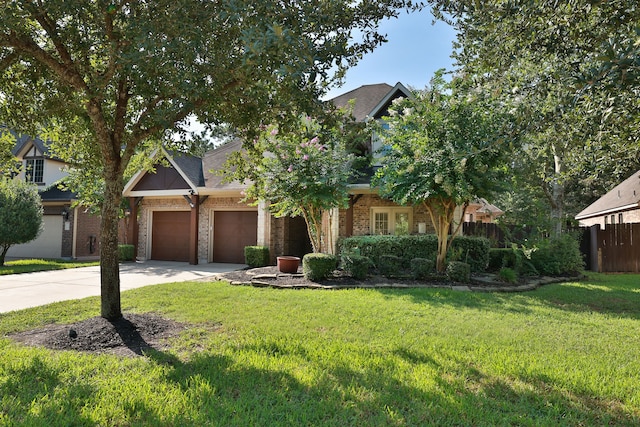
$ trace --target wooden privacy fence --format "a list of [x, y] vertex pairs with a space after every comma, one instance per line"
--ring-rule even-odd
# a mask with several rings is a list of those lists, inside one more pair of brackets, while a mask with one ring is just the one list
[[634, 223], [630, 224], [609, 224], [600, 229], [600, 225], [595, 225], [589, 228], [590, 242], [590, 249], [589, 253], [591, 270], [603, 272], [640, 272], [640, 223]]
[[[569, 230], [580, 235], [580, 249], [584, 256], [587, 270], [603, 272], [633, 272], [640, 273], [640, 222], [631, 224], [608, 224], [603, 228], [599, 225]], [[463, 234], [469, 236], [478, 236], [487, 237], [491, 242], [493, 247], [502, 247], [510, 241], [519, 241], [531, 231], [523, 227], [505, 226], [499, 226], [495, 224], [484, 224], [464, 223], [463, 228]]]

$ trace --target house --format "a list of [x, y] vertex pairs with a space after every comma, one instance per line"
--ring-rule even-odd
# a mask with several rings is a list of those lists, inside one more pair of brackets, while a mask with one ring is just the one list
[[640, 223], [640, 169], [582, 211], [576, 215], [575, 219], [578, 220], [581, 226], [590, 226], [598, 224], [604, 227], [606, 224]]
[[[237, 182], [225, 183], [216, 171], [222, 170], [228, 155], [242, 148], [242, 141], [234, 140], [207, 153], [201, 158], [166, 152], [161, 153], [168, 162], [157, 164], [155, 172], [140, 171], [126, 184], [123, 195], [128, 198], [131, 210], [129, 235], [133, 236], [138, 259], [170, 260], [196, 263], [223, 262], [244, 263], [244, 247], [251, 245], [269, 246], [272, 260], [277, 256], [288, 255], [302, 256], [312, 250], [303, 218], [276, 218], [271, 215], [264, 201], [256, 206], [242, 202], [247, 184]], [[401, 206], [380, 197], [370, 183], [371, 173], [350, 184], [349, 205], [347, 209], [335, 209], [327, 214], [324, 224], [327, 247], [334, 251], [339, 238], [355, 235], [382, 234], [409, 234], [426, 233], [431, 227], [431, 221], [424, 206]], [[384, 84], [366, 85], [329, 100], [337, 107], [351, 106], [353, 115], [357, 121], [379, 120], [387, 114], [392, 101], [398, 98], [411, 96], [411, 92], [399, 82], [394, 86]], [[375, 153], [383, 142], [374, 135], [369, 142], [368, 152]], [[374, 168], [377, 164], [374, 153]]]
[[24, 258], [61, 258], [90, 259], [99, 257], [99, 236], [100, 218], [85, 212], [83, 208], [73, 207], [74, 194], [68, 191], [60, 190], [56, 184], [66, 176], [65, 167], [65, 162], [51, 154], [47, 145], [43, 140], [24, 135], [16, 135], [16, 141], [12, 153], [21, 164], [20, 171], [15, 178], [31, 182], [38, 186], [44, 212], [43, 219], [43, 229], [40, 235], [34, 240], [25, 244], [15, 245], [8, 250], [7, 257]]
[[495, 219], [504, 214], [504, 211], [492, 204], [482, 197], [471, 202], [467, 208], [465, 215], [464, 222], [471, 223], [493, 223]]

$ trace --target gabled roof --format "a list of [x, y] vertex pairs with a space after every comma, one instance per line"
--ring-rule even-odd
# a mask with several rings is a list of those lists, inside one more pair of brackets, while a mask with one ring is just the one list
[[411, 96], [411, 92], [402, 84], [398, 83], [393, 87], [385, 83], [377, 84], [365, 85], [329, 100], [338, 108], [346, 107], [350, 101], [354, 102], [352, 114], [357, 121], [364, 121], [368, 118], [379, 118], [387, 114], [387, 110], [391, 102], [398, 97], [407, 97]]
[[239, 137], [206, 153], [202, 161], [203, 165], [205, 183], [206, 189], [227, 190], [236, 190], [241, 191], [247, 188], [246, 184], [237, 181], [229, 182], [223, 182], [224, 177], [215, 172], [224, 169], [226, 162], [230, 154], [242, 150], [242, 141]]
[[593, 203], [574, 217], [578, 220], [590, 217], [599, 216], [640, 207], [640, 170], [639, 170]]
[[10, 129], [9, 131], [13, 136], [15, 138], [16, 142], [12, 150], [12, 154], [17, 157], [26, 148], [32, 144], [42, 153], [45, 158], [59, 161], [63, 161], [57, 157], [51, 155], [48, 146], [49, 145], [39, 138], [33, 138], [30, 136], [22, 134], [18, 134]]

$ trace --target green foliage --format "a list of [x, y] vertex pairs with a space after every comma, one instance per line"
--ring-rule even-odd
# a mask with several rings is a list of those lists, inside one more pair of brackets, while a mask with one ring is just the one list
[[381, 256], [380, 256], [378, 264], [378, 271], [384, 276], [389, 278], [394, 277], [398, 277], [402, 270], [403, 264], [403, 260], [401, 257], [394, 255], [386, 254]]
[[321, 253], [314, 253], [310, 254], [306, 254], [303, 258], [303, 273], [305, 278], [312, 281], [322, 280], [328, 277], [337, 267], [337, 259], [334, 255]]
[[470, 283], [470, 275], [471, 269], [469, 264], [463, 262], [457, 261], [452, 261], [447, 264], [446, 271], [446, 275], [448, 279], [456, 282], [465, 283]]
[[269, 265], [270, 259], [269, 248], [264, 246], [245, 246], [244, 249], [245, 262], [248, 266], [252, 268], [263, 267]]
[[538, 242], [537, 247], [531, 253], [531, 262], [538, 272], [543, 275], [558, 276], [569, 275], [574, 276], [580, 274], [584, 268], [584, 261], [579, 247], [579, 243], [574, 237], [569, 234], [563, 234], [563, 235]]
[[502, 281], [509, 283], [516, 283], [518, 278], [517, 272], [514, 270], [510, 268], [506, 267], [502, 267], [499, 271], [498, 276]]
[[456, 261], [462, 261], [469, 264], [472, 272], [481, 272], [486, 271], [489, 261], [490, 241], [486, 238], [482, 237], [464, 236], [457, 236], [453, 239], [450, 250], [459, 252], [459, 257]]
[[379, 262], [381, 256], [389, 254], [394, 254], [405, 260], [408, 266], [408, 261], [415, 257], [422, 258], [430, 258], [435, 259], [437, 248], [437, 236], [426, 234], [424, 235], [400, 236], [379, 235], [355, 236], [343, 239], [340, 243], [341, 247], [341, 253], [349, 253], [357, 248], [360, 254], [371, 259], [377, 267]]
[[517, 248], [491, 248], [489, 251], [489, 262], [488, 271], [497, 272], [503, 267], [507, 267], [519, 271], [522, 265], [522, 261], [524, 256], [521, 250]]
[[521, 223], [545, 227], [545, 231], [558, 235], [567, 217], [571, 218], [622, 179], [639, 168], [640, 107], [637, 101], [637, 92], [640, 87], [640, 67], [638, 62], [640, 9], [635, 2], [627, 0], [591, 1], [480, 2], [473, 0], [436, 0], [431, 2], [441, 17], [454, 25], [458, 32], [458, 48], [453, 54], [460, 68], [456, 71], [474, 79], [478, 91], [492, 94], [500, 100], [498, 105], [514, 113], [513, 132], [523, 141], [513, 162], [514, 170], [510, 193], [516, 203], [504, 210]]
[[340, 128], [332, 125], [329, 121], [321, 123], [307, 116], [302, 116], [296, 124], [284, 129], [277, 125], [267, 126], [254, 143], [254, 150], [236, 154], [231, 163], [226, 180], [251, 180], [251, 185], [246, 191], [246, 198], [252, 200], [269, 200], [271, 212], [277, 217], [288, 216], [304, 216], [314, 252], [322, 251], [322, 217], [324, 212], [336, 207], [345, 207], [348, 201], [347, 183], [352, 174], [351, 165], [353, 156], [348, 153], [340, 137]]
[[348, 254], [341, 257], [341, 261], [342, 267], [347, 274], [356, 279], [361, 280], [365, 279], [367, 276], [370, 268], [372, 264], [371, 260], [365, 256], [354, 254]]
[[419, 258], [415, 258], [411, 260], [410, 265], [412, 277], [415, 279], [426, 279], [435, 272], [435, 263], [433, 259]]
[[37, 188], [32, 184], [19, 180], [0, 177], [0, 266], [4, 265], [5, 256], [11, 245], [26, 243], [35, 239], [41, 233], [43, 209]]
[[441, 75], [437, 73], [430, 88], [414, 93], [412, 98], [395, 100], [389, 110], [389, 117], [385, 117], [389, 129], [380, 129], [386, 145], [383, 151], [382, 166], [376, 173], [371, 185], [378, 187], [381, 195], [401, 205], [413, 205], [422, 204], [426, 207], [438, 237], [438, 251], [436, 262], [439, 272], [444, 270], [446, 255], [449, 249], [448, 236], [456, 207], [465, 206], [474, 198], [487, 196], [497, 187], [508, 147], [505, 142], [503, 124], [505, 118], [493, 113], [489, 100], [469, 91], [469, 83], [457, 78], [447, 85]]
[[[379, 269], [380, 258], [384, 255], [395, 255], [401, 258], [403, 263], [403, 268], [409, 268], [411, 259], [418, 258], [436, 259], [438, 240], [435, 235], [426, 234], [424, 235], [392, 236], [383, 235], [355, 236], [343, 239], [340, 243], [340, 249], [342, 253], [349, 253], [357, 249], [357, 253], [369, 257]], [[457, 260], [466, 262], [470, 265], [473, 272], [480, 272], [485, 271], [489, 262], [489, 255], [490, 245], [488, 239], [482, 237], [456, 236], [451, 243], [452, 251], [458, 254]]]
[[131, 261], [135, 260], [135, 249], [134, 245], [124, 244], [120, 244], [119, 246], [118, 244], [119, 260], [122, 261]]

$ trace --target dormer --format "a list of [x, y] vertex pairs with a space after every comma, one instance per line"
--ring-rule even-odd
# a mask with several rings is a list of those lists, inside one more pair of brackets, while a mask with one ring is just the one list
[[66, 174], [64, 171], [65, 163], [61, 160], [51, 156], [45, 143], [41, 140], [37, 138], [33, 138], [23, 135], [19, 135], [16, 139], [17, 141], [13, 151], [14, 156], [21, 162], [21, 168], [17, 178], [45, 187], [49, 186], [63, 178]]
[[[395, 99], [405, 97], [412, 97], [411, 91], [402, 84], [398, 82], [395, 86], [391, 86], [385, 83], [369, 85], [365, 85], [330, 100], [336, 107], [341, 108], [346, 107], [352, 102], [352, 113], [357, 122], [367, 122], [371, 120], [377, 120], [382, 122], [382, 117], [389, 115], [389, 108], [391, 104]], [[372, 134], [369, 149], [373, 156], [374, 162], [373, 166], [380, 166], [379, 159], [380, 150], [385, 146], [383, 142], [378, 135]], [[386, 123], [382, 123], [383, 128]]]

